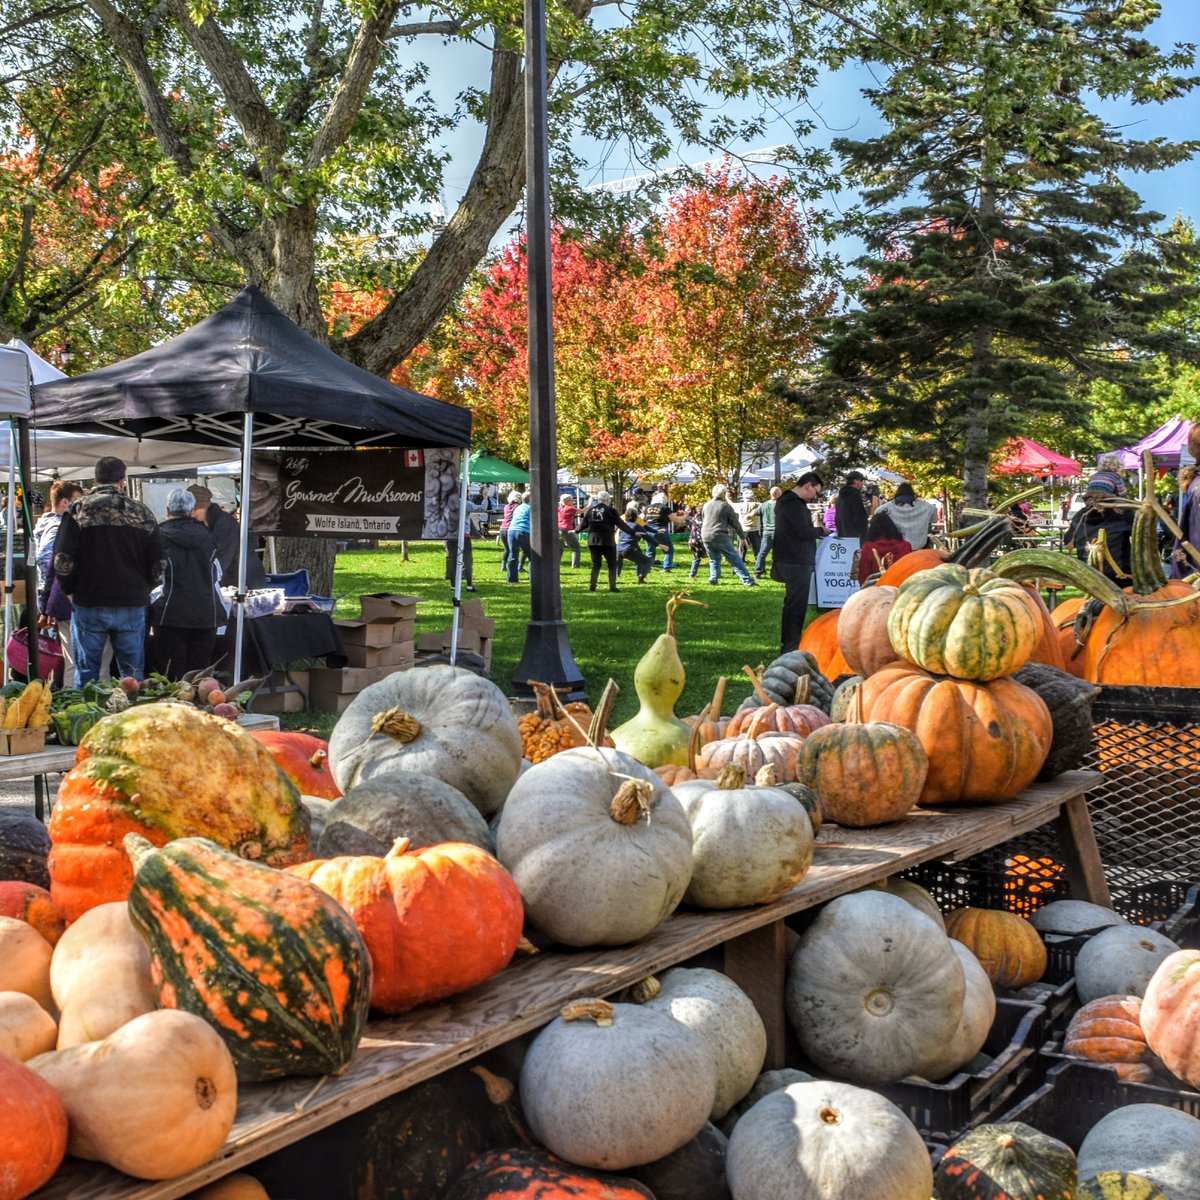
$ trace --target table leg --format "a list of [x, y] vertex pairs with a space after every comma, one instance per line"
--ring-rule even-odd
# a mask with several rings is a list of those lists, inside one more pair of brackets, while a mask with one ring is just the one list
[[784, 1009], [784, 989], [786, 969], [784, 921], [780, 920], [727, 941], [723, 944], [725, 973], [747, 993], [763, 1020], [767, 1035], [767, 1051], [763, 1070], [781, 1069], [785, 1064], [785, 1045], [786, 1025]]
[[1105, 876], [1085, 796], [1077, 794], [1066, 801], [1054, 823], [1059, 847], [1062, 854], [1072, 897], [1111, 908], [1111, 897]]
[[45, 776], [40, 774], [34, 774], [33, 779], [34, 786], [35, 816], [40, 821], [45, 821]]

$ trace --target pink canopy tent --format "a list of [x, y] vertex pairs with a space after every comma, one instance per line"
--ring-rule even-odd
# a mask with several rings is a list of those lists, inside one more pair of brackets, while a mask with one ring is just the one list
[[1048, 475], [1061, 476], [1081, 475], [1082, 469], [1079, 463], [1044, 447], [1026, 438], [1019, 438], [1009, 443], [1007, 457], [993, 469], [1000, 473], [1040, 476]]
[[1140, 469], [1143, 451], [1150, 450], [1156, 463], [1163, 466], [1178, 466], [1180, 462], [1180, 452], [1186, 445], [1192, 423], [1178, 415], [1148, 435], [1135, 445], [1119, 452], [1123, 467], [1133, 470]]

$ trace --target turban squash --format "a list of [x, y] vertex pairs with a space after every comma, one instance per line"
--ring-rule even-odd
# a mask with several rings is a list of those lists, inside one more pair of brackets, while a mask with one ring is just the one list
[[1153, 1079], [1153, 1067], [1145, 1060], [1152, 1055], [1140, 1020], [1142, 998], [1135, 996], [1112, 995], [1088, 1002], [1073, 1015], [1066, 1032], [1062, 1049], [1065, 1054], [1112, 1067], [1121, 1079], [1128, 1082], [1147, 1083]]
[[260, 730], [251, 732], [251, 736], [265, 747], [280, 768], [303, 795], [332, 800], [339, 798], [343, 793], [334, 780], [329, 764], [328, 743], [322, 739], [300, 731]]
[[938, 678], [915, 667], [888, 667], [865, 680], [860, 691], [863, 721], [890, 722], [915, 732], [931, 761], [919, 802], [928, 806], [961, 802], [999, 802], [1015, 796], [1038, 776], [1052, 744], [1053, 726], [1049, 710], [1035, 692], [1007, 678], [984, 683]]
[[123, 846], [123, 838], [132, 832], [159, 846], [179, 837], [202, 836], [242, 857], [282, 868], [309, 855], [311, 822], [295, 788], [264, 747], [240, 726], [185, 705], [164, 703], [139, 706], [105, 717], [89, 730], [77, 752], [75, 765], [62, 781], [49, 827], [51, 893], [68, 923], [98, 904], [126, 899], [133, 880], [133, 868]]
[[1041, 979], [1047, 967], [1047, 950], [1038, 932], [1025, 918], [1004, 910], [963, 907], [955, 910], [945, 916], [946, 931], [949, 937], [963, 943], [975, 956], [994, 984], [1001, 987], [1015, 989], [1029, 985]]

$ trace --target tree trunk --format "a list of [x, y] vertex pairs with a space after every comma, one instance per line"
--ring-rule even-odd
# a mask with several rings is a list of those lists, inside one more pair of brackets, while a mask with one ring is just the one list
[[[970, 387], [963, 428], [964, 448], [963, 469], [964, 507], [987, 508], [987, 487], [990, 434], [989, 412], [992, 386], [992, 349], [995, 333], [989, 324], [979, 324], [972, 333]], [[990, 227], [996, 206], [996, 186], [994, 180], [985, 177], [981, 183], [978, 210], [978, 219], [981, 230], [974, 276], [975, 287], [981, 292], [988, 290], [991, 265], [991, 240]]]
[[312, 594], [326, 597], [333, 595], [333, 582], [337, 543], [336, 539], [323, 537], [278, 537], [276, 543], [278, 570], [284, 572], [305, 569], [309, 571], [310, 590]]

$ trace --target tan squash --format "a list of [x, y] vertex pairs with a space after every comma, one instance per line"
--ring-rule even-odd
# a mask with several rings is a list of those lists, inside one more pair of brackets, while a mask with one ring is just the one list
[[0, 992], [19, 992], [32, 997], [47, 1011], [51, 1011], [53, 1003], [50, 987], [49, 976], [52, 948], [47, 940], [31, 925], [24, 921], [9, 917], [0, 917]]
[[1039, 981], [1047, 968], [1047, 950], [1038, 932], [1025, 918], [1005, 910], [963, 907], [946, 914], [945, 924], [948, 935], [966, 945], [974, 954], [993, 983], [1001, 987], [1017, 989]]
[[50, 966], [50, 986], [60, 1013], [57, 1047], [60, 1051], [85, 1042], [103, 1039], [128, 1022], [159, 1007], [151, 975], [151, 960], [147, 946], [130, 921], [126, 901], [105, 903], [87, 911], [69, 927], [56, 948]]
[[270, 1200], [268, 1193], [261, 1183], [251, 1175], [236, 1172], [187, 1195], [183, 1200]]
[[204, 1019], [184, 1011], [163, 1009], [136, 1018], [105, 1039], [35, 1057], [27, 1065], [51, 1084], [63, 1102], [69, 1121], [68, 1154], [84, 1159], [103, 1162], [138, 1179], [169, 1180], [199, 1167], [219, 1151], [232, 1127], [237, 1105], [237, 1084], [233, 1058], [220, 1036]]
[[37, 1055], [54, 1049], [58, 1028], [49, 1013], [32, 997], [20, 992], [0, 992], [0, 1053], [23, 1062]]

